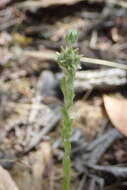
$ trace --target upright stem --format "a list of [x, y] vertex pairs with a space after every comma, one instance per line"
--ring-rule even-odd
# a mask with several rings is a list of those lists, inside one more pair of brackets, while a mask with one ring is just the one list
[[62, 140], [64, 147], [64, 155], [63, 162], [64, 174], [64, 178], [63, 183], [62, 190], [70, 190], [71, 170], [71, 161], [70, 157], [71, 151], [71, 146], [70, 139], [72, 132], [72, 120], [70, 116], [70, 110], [73, 104], [74, 92], [74, 82], [76, 70], [80, 67], [80, 57], [82, 57], [78, 54], [78, 50], [73, 48], [73, 44], [77, 41], [78, 37], [78, 32], [75, 30], [70, 30], [65, 37], [66, 42], [67, 44], [66, 48], [62, 48], [61, 51], [62, 49], [61, 53], [58, 53], [58, 57], [57, 58], [59, 65], [63, 71], [64, 72], [64, 76], [62, 80], [61, 81], [61, 89], [63, 93], [64, 97], [64, 105], [62, 109], [62, 116], [63, 126], [61, 132]]
[[74, 92], [74, 87], [73, 89], [74, 83], [75, 72], [74, 71], [72, 72], [66, 72], [64, 77], [61, 82], [61, 88], [64, 95], [64, 106], [62, 110], [63, 126], [61, 131], [63, 146], [64, 144], [64, 154], [63, 163], [64, 173], [63, 186], [63, 190], [70, 190], [70, 186], [71, 172], [71, 161], [70, 157], [71, 151], [71, 146], [70, 139], [72, 132], [72, 120], [70, 116], [70, 109], [73, 104]]

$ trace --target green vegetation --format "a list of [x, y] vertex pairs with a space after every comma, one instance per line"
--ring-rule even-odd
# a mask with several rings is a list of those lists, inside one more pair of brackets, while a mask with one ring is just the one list
[[64, 157], [63, 161], [64, 175], [63, 185], [62, 190], [70, 190], [71, 167], [71, 159], [70, 161], [71, 147], [70, 139], [72, 132], [72, 119], [70, 115], [70, 110], [73, 104], [74, 94], [74, 81], [76, 72], [79, 67], [80, 69], [80, 56], [78, 52], [78, 49], [73, 48], [73, 44], [77, 41], [78, 37], [78, 32], [75, 30], [69, 30], [66, 36], [65, 37], [66, 44], [67, 46], [66, 47], [61, 49], [61, 53], [58, 53], [58, 58], [57, 56], [58, 63], [64, 73], [64, 76], [61, 81], [61, 89], [63, 93], [64, 97], [64, 105], [62, 109], [62, 117], [63, 125], [61, 133], [63, 145], [64, 145]]

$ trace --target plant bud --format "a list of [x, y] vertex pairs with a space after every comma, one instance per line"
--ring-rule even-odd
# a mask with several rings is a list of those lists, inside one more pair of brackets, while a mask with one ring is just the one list
[[69, 29], [65, 37], [66, 42], [70, 45], [74, 44], [78, 39], [79, 33], [78, 35], [78, 31], [74, 29], [70, 29], [70, 31]]

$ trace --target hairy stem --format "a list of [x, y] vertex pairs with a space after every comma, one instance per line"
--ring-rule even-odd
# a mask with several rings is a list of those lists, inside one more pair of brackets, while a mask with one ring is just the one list
[[71, 170], [71, 161], [70, 157], [71, 151], [71, 146], [70, 139], [72, 132], [72, 120], [70, 114], [70, 110], [73, 104], [74, 92], [74, 82], [76, 71], [80, 66], [80, 56], [78, 53], [78, 49], [74, 49], [72, 45], [77, 41], [78, 37], [78, 32], [75, 30], [70, 30], [65, 37], [66, 42], [67, 44], [66, 48], [62, 48], [60, 53], [56, 54], [59, 56], [57, 58], [59, 65], [64, 73], [64, 76], [62, 80], [61, 81], [61, 89], [63, 93], [64, 97], [64, 105], [62, 109], [62, 116], [63, 126], [61, 132], [62, 140], [64, 147], [64, 155], [63, 162], [64, 174], [64, 178], [63, 183], [62, 190], [70, 190]]
[[63, 161], [64, 175], [63, 186], [63, 190], [70, 190], [70, 186], [71, 170], [71, 159], [70, 161], [71, 147], [70, 139], [72, 132], [72, 120], [70, 116], [70, 109], [73, 104], [74, 92], [73, 84], [74, 82], [75, 72], [66, 72], [65, 76], [64, 77], [61, 82], [61, 88], [64, 95], [64, 106], [62, 110], [63, 126], [62, 131], [61, 129], [62, 140], [64, 147], [64, 157]]

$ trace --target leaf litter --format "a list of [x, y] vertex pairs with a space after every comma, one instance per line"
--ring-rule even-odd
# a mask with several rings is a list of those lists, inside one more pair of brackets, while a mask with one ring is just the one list
[[[59, 190], [62, 177], [62, 166], [63, 148], [61, 143], [60, 134], [61, 122], [60, 109], [63, 102], [63, 98], [59, 86], [59, 82], [62, 75], [58, 67], [54, 58], [55, 54], [63, 45], [63, 38], [68, 28], [77, 28], [80, 33], [79, 42], [76, 44], [82, 54], [89, 58], [116, 62], [126, 66], [127, 53], [126, 38], [126, 1], [114, 1], [92, 0], [82, 1], [74, 0], [66, 1], [46, 0], [30, 1], [32, 0], [20, 1], [2, 0], [0, 4], [0, 91], [0, 160], [1, 166], [7, 170], [11, 175], [19, 190], [35, 189], [40, 190], [44, 189], [55, 190]], [[83, 67], [78, 71], [75, 86], [76, 93], [75, 104], [72, 113], [76, 119], [73, 123], [74, 128], [71, 140], [72, 146], [72, 189], [75, 190], [91, 189], [95, 190], [100, 188], [104, 189], [119, 189], [126, 188], [126, 168], [127, 152], [126, 148], [127, 142], [126, 137], [127, 133], [126, 126], [126, 71], [119, 69], [108, 69], [104, 66], [100, 65], [94, 65], [86, 62], [81, 63]], [[115, 98], [118, 92], [122, 98]], [[103, 102], [107, 113], [105, 113]], [[123, 176], [121, 180], [121, 173]]]

